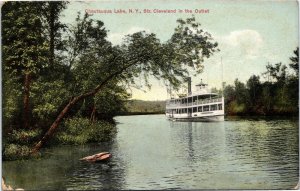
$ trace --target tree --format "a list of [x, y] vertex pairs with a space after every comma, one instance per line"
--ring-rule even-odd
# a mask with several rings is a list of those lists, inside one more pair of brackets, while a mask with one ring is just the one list
[[298, 46], [296, 50], [294, 50], [294, 57], [290, 57], [291, 63], [289, 64], [292, 69], [294, 69], [295, 72], [297, 77], [299, 76], [299, 48]]
[[[200, 24], [195, 22], [195, 18], [190, 18], [185, 21], [181, 19], [177, 20], [179, 24], [170, 40], [165, 43], [161, 43], [155, 34], [147, 34], [144, 32], [138, 32], [127, 36], [122, 46], [117, 46], [113, 47], [108, 43], [104, 43], [108, 46], [104, 48], [96, 46], [87, 52], [94, 52], [94, 56], [99, 53], [99, 59], [92, 61], [97, 66], [95, 69], [99, 74], [100, 78], [98, 84], [93, 88], [72, 98], [70, 102], [65, 106], [42, 139], [35, 145], [32, 151], [34, 153], [38, 151], [47, 141], [53, 134], [64, 117], [75, 104], [86, 98], [94, 96], [109, 84], [113, 80], [129, 82], [133, 82], [134, 77], [142, 74], [146, 80], [149, 75], [168, 81], [175, 87], [179, 86], [181, 80], [188, 76], [188, 72], [187, 68], [193, 68], [198, 72], [202, 72], [202, 63], [204, 59], [209, 57], [216, 51], [217, 43], [210, 42], [213, 40], [210, 34], [200, 29]], [[73, 44], [80, 47], [85, 47], [86, 45], [83, 37], [88, 34], [85, 32], [79, 34]], [[96, 40], [104, 41], [105, 35], [101, 35]], [[97, 35], [99, 30], [90, 31]], [[101, 54], [104, 49], [106, 54]], [[72, 50], [76, 53], [77, 49]], [[88, 20], [85, 24], [88, 24]]]
[[274, 101], [274, 85], [270, 82], [265, 82], [263, 85], [262, 93], [263, 109], [265, 114], [267, 114], [271, 113], [272, 109], [273, 109]]
[[229, 108], [231, 107], [229, 107], [231, 104], [235, 99], [235, 91], [233, 86], [231, 85], [226, 85], [223, 91], [224, 96], [225, 100], [224, 101], [226, 113], [231, 113], [230, 109]]
[[254, 106], [258, 104], [257, 102], [261, 95], [261, 88], [260, 77], [255, 75], [253, 75], [248, 79], [247, 83], [247, 87], [249, 94], [249, 101], [252, 107], [252, 110]]
[[247, 104], [248, 98], [248, 93], [246, 89], [245, 84], [241, 82], [237, 79], [234, 82], [235, 88], [234, 86], [235, 90], [235, 92], [236, 100], [238, 104]]
[[299, 47], [297, 47], [295, 51], [294, 49], [294, 56], [292, 57], [290, 57], [291, 62], [289, 65], [295, 72], [296, 76], [290, 76], [288, 81], [287, 84], [287, 88], [289, 99], [288, 97], [290, 105], [294, 107], [298, 112], [299, 108], [299, 101], [298, 103], [299, 97]]
[[46, 31], [46, 36], [49, 42], [49, 63], [50, 67], [53, 67], [54, 63], [55, 55], [55, 50], [63, 50], [64, 45], [62, 41], [62, 31], [66, 29], [66, 25], [62, 24], [59, 20], [61, 12], [65, 9], [68, 2], [60, 1], [54, 1], [50, 2], [44, 1], [46, 2], [41, 2], [42, 10], [42, 15], [44, 19], [44, 25], [46, 25], [45, 29]]
[[4, 69], [18, 76], [22, 76], [24, 85], [23, 86], [24, 91], [23, 95], [23, 128], [29, 129], [30, 107], [30, 89], [32, 78], [44, 68], [47, 66], [47, 55], [48, 45], [43, 35], [43, 29], [41, 17], [40, 3], [22, 2], [6, 2], [2, 8], [2, 27], [3, 59]]
[[274, 65], [268, 63], [266, 67], [267, 71], [263, 73], [264, 76], [268, 75], [268, 82], [270, 77], [274, 80], [273, 81], [275, 80], [275, 82], [284, 83], [286, 79], [287, 73], [286, 71], [287, 67], [280, 62], [281, 63], [277, 63]]

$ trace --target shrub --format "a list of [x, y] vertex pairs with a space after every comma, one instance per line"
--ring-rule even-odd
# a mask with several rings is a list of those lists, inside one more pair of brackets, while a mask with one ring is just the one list
[[116, 129], [115, 125], [105, 121], [98, 121], [92, 122], [88, 119], [87, 118], [83, 118], [73, 117], [75, 118], [68, 119], [64, 121], [62, 130], [57, 134], [56, 138], [59, 143], [68, 144], [82, 144], [96, 142], [110, 141], [114, 136], [116, 133]]
[[33, 130], [13, 130], [12, 133], [9, 133], [7, 138], [9, 143], [12, 143], [28, 145], [37, 141], [40, 136], [42, 132], [40, 129], [37, 129]]
[[6, 144], [8, 145], [4, 146], [3, 159], [6, 160], [10, 160], [25, 159], [29, 157], [30, 155], [30, 148], [27, 146], [15, 144]]

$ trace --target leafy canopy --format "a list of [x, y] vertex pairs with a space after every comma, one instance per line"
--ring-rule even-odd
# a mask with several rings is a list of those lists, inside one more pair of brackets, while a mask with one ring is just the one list
[[8, 2], [3, 5], [2, 10], [2, 26], [3, 60], [5, 68], [11, 71], [16, 72], [20, 74], [31, 73], [37, 73], [43, 68], [47, 66], [47, 51], [49, 46], [44, 37], [43, 32], [43, 27], [41, 17], [41, 8], [40, 4], [36, 3], [26, 2]]

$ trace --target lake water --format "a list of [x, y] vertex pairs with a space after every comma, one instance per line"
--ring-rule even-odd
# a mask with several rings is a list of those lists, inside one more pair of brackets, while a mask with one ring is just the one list
[[[222, 122], [176, 122], [168, 121], [164, 115], [145, 115], [143, 116], [124, 116], [116, 117], [118, 133], [113, 142], [83, 146], [61, 146], [44, 150], [47, 156], [39, 160], [16, 161], [5, 161], [2, 165], [3, 175], [6, 179], [6, 182], [16, 188], [46, 190], [63, 189], [69, 190], [78, 189], [182, 189], [289, 189], [295, 187], [299, 178], [299, 168], [298, 119], [278, 119], [232, 118]], [[80, 161], [77, 159], [103, 151], [110, 151], [113, 156], [109, 162], [105, 164]]]

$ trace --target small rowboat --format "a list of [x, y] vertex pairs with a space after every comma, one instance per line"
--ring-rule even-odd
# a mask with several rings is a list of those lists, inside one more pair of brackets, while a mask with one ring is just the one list
[[102, 162], [106, 161], [111, 158], [112, 154], [111, 154], [108, 152], [103, 152], [96, 154], [82, 158], [79, 160], [84, 160], [90, 162]]

